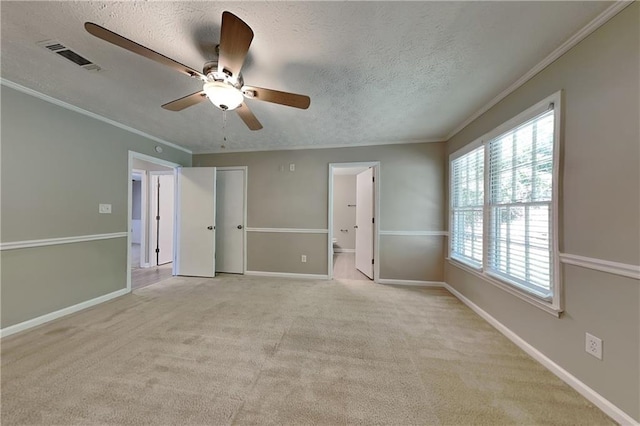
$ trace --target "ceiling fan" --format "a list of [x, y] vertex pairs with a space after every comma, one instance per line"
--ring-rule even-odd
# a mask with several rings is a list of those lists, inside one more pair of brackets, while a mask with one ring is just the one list
[[262, 126], [243, 99], [254, 99], [307, 110], [311, 99], [307, 96], [252, 86], [245, 86], [241, 70], [254, 35], [250, 27], [238, 17], [225, 10], [222, 15], [220, 42], [217, 48], [218, 54], [217, 61], [211, 61], [204, 64], [202, 73], [169, 58], [94, 23], [86, 22], [85, 29], [92, 35], [118, 46], [172, 68], [190, 77], [201, 79], [204, 83], [202, 90], [165, 104], [161, 107], [171, 111], [179, 111], [208, 99], [222, 111], [235, 110], [250, 130], [260, 130]]

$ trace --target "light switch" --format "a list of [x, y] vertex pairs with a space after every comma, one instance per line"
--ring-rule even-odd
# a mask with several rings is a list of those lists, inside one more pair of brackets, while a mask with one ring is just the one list
[[294, 163], [290, 163], [289, 166], [289, 168], [290, 172], [294, 172], [295, 170], [295, 165]]
[[112, 206], [111, 204], [99, 204], [99, 213], [102, 214], [111, 214], [111, 210]]

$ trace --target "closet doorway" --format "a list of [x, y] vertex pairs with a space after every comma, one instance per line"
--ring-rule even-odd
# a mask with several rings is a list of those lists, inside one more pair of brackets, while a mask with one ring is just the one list
[[329, 227], [328, 250], [328, 274], [330, 278], [375, 281], [379, 274], [378, 253], [379, 179], [379, 162], [368, 162], [364, 163], [333, 163], [329, 165], [329, 200], [328, 217]]

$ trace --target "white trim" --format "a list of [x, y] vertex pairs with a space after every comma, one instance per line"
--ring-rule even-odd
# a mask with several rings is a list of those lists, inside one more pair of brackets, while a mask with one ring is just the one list
[[444, 143], [449, 139], [442, 137], [437, 138], [412, 140], [365, 142], [354, 143], [347, 145], [342, 144], [316, 145], [290, 146], [283, 146], [265, 147], [258, 149], [253, 148], [235, 149], [228, 149], [204, 152], [194, 152], [193, 155], [216, 154], [252, 152], [288, 151], [302, 150], [321, 149], [349, 148], [388, 145], [416, 144], [425, 143]]
[[311, 279], [328, 280], [328, 275], [314, 274], [288, 273], [280, 272], [254, 271], [246, 271], [245, 275], [255, 276], [270, 277], [288, 278], [305, 279]]
[[328, 224], [328, 232], [327, 251], [328, 255], [327, 270], [327, 275], [329, 279], [333, 279], [333, 269], [334, 265], [333, 260], [333, 205], [334, 169], [344, 168], [363, 167], [373, 167], [374, 185], [374, 234], [373, 239], [374, 249], [373, 258], [374, 256], [373, 281], [376, 283], [380, 275], [380, 256], [379, 252], [380, 242], [380, 234], [381, 212], [380, 203], [381, 197], [381, 165], [380, 161], [371, 161], [368, 162], [329, 163], [328, 176], [328, 206], [327, 210]]
[[501, 280], [495, 279], [489, 275], [473, 268], [454, 259], [450, 258], [448, 261], [450, 265], [457, 267], [466, 272], [470, 273], [488, 283], [493, 285], [522, 300], [556, 317], [559, 317], [562, 310], [558, 308], [554, 308], [551, 304], [533, 296], [532, 294], [523, 292], [517, 287], [506, 283]]
[[328, 234], [328, 229], [314, 229], [292, 228], [250, 228], [245, 228], [247, 232], [255, 232], [278, 233], [299, 233], [320, 234]]
[[147, 210], [148, 198], [147, 190], [148, 184], [148, 174], [146, 170], [132, 168], [132, 176], [138, 173], [141, 177], [141, 226], [140, 256], [139, 263], [140, 268], [148, 267], [146, 252], [147, 248], [148, 226], [148, 214]]
[[355, 253], [355, 249], [350, 249], [338, 248], [334, 248], [333, 251], [335, 253]]
[[560, 253], [560, 261], [564, 264], [569, 264], [603, 272], [622, 276], [638, 280], [640, 280], [640, 266], [616, 262], [600, 259], [565, 253]]
[[129, 132], [142, 136], [146, 138], [184, 152], [190, 154], [194, 154], [191, 150], [171, 142], [161, 139], [126, 125], [92, 112], [83, 109], [52, 97], [37, 91], [18, 84], [4, 78], [0, 78], [0, 84], [29, 95], [64, 108], [109, 124]]
[[378, 279], [377, 282], [379, 284], [390, 285], [405, 286], [428, 287], [444, 287], [446, 283], [438, 281], [431, 281], [409, 280], [385, 279]]
[[[222, 167], [216, 167], [216, 173], [220, 171], [239, 170], [243, 172], [243, 221], [242, 225], [243, 227], [242, 231], [243, 235], [243, 260], [242, 273], [245, 274], [247, 269], [247, 230], [246, 223], [247, 225], [248, 195], [248, 166], [226, 166]], [[217, 197], [217, 190], [216, 192], [216, 199]], [[217, 204], [217, 198], [216, 200], [216, 206]]]
[[636, 425], [639, 423], [629, 415], [602, 396], [538, 350], [518, 335], [447, 283], [444, 283], [444, 287], [457, 298], [515, 344], [521, 349], [596, 406], [618, 423], [625, 425]]
[[380, 235], [408, 236], [448, 236], [448, 231], [409, 231], [403, 230], [401, 231], [379, 231]]
[[125, 288], [120, 290], [79, 303], [32, 319], [10, 326], [4, 328], [0, 330], [0, 338], [2, 338], [40, 325], [62, 317], [96, 305], [124, 295], [129, 293], [129, 289]]
[[19, 241], [0, 243], [0, 251], [48, 246], [64, 244], [76, 243], [92, 241], [110, 239], [127, 237], [130, 233], [126, 232], [116, 232], [118, 233], [99, 234], [87, 235], [68, 237], [64, 237], [44, 239], [35, 240]]
[[460, 124], [456, 127], [446, 136], [446, 140], [449, 140], [475, 120], [516, 90], [563, 55], [629, 5], [634, 1], [617, 0], [608, 8], [590, 22], [567, 40], [525, 74]]

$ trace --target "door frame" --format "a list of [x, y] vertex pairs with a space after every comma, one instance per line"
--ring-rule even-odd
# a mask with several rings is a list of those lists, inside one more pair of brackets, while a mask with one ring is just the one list
[[[155, 247], [153, 247], [151, 237], [153, 234], [155, 227], [155, 218], [152, 217], [153, 208], [151, 206], [152, 197], [154, 193], [153, 180], [153, 176], [168, 175], [174, 175], [174, 204], [173, 208], [174, 214], [174, 231], [173, 240], [176, 241], [175, 232], [176, 202], [175, 196], [178, 190], [175, 188], [176, 180], [175, 178], [176, 172], [175, 168], [174, 171], [147, 171], [149, 180], [147, 198], [149, 202], [147, 207], [148, 207], [147, 217], [148, 221], [148, 226], [147, 230], [149, 237], [149, 246], [147, 249], [148, 253], [147, 253], [149, 260], [148, 267], [156, 267], [151, 260], [155, 253]], [[172, 259], [175, 259], [175, 245], [173, 249]]]
[[[171, 168], [173, 169], [174, 177], [175, 181], [177, 174], [176, 169], [181, 166], [179, 164], [144, 154], [130, 150], [128, 151], [127, 180], [127, 229], [130, 230], [132, 225], [132, 182], [131, 177], [133, 169], [133, 160], [136, 159]], [[126, 288], [128, 292], [132, 292], [131, 283], [131, 278], [132, 274], [131, 269], [131, 231], [127, 232], [127, 257]], [[174, 203], [174, 221], [177, 213], [176, 205]], [[175, 192], [177, 188], [174, 185], [174, 199], [175, 197]], [[174, 231], [174, 246], [175, 244], [175, 229]], [[141, 254], [142, 252], [142, 245], [141, 247]]]
[[334, 170], [341, 168], [372, 167], [374, 175], [374, 213], [375, 217], [373, 241], [374, 247], [374, 256], [373, 281], [377, 283], [380, 275], [379, 249], [380, 221], [380, 190], [381, 184], [380, 161], [372, 161], [370, 162], [356, 162], [334, 163], [329, 163], [328, 190], [328, 239], [327, 244], [328, 262], [328, 279], [333, 279], [333, 212], [334, 208], [333, 204], [334, 182]]
[[149, 265], [144, 255], [146, 251], [147, 223], [147, 183], [148, 176], [146, 170], [136, 169], [132, 169], [131, 181], [134, 175], [139, 175], [141, 178], [141, 195], [140, 229], [141, 234], [140, 247], [140, 268], [147, 268]]
[[[242, 271], [242, 275], [246, 274], [247, 268], [247, 234], [246, 230], [247, 226], [247, 202], [248, 198], [247, 194], [248, 190], [248, 166], [227, 166], [223, 167], [216, 167], [216, 171], [228, 171], [239, 170], [243, 172], [244, 181], [243, 190], [243, 227], [242, 231], [243, 235], [243, 248]], [[218, 200], [216, 199], [216, 209], [218, 204]], [[216, 193], [216, 197], [217, 199], [217, 191]]]

